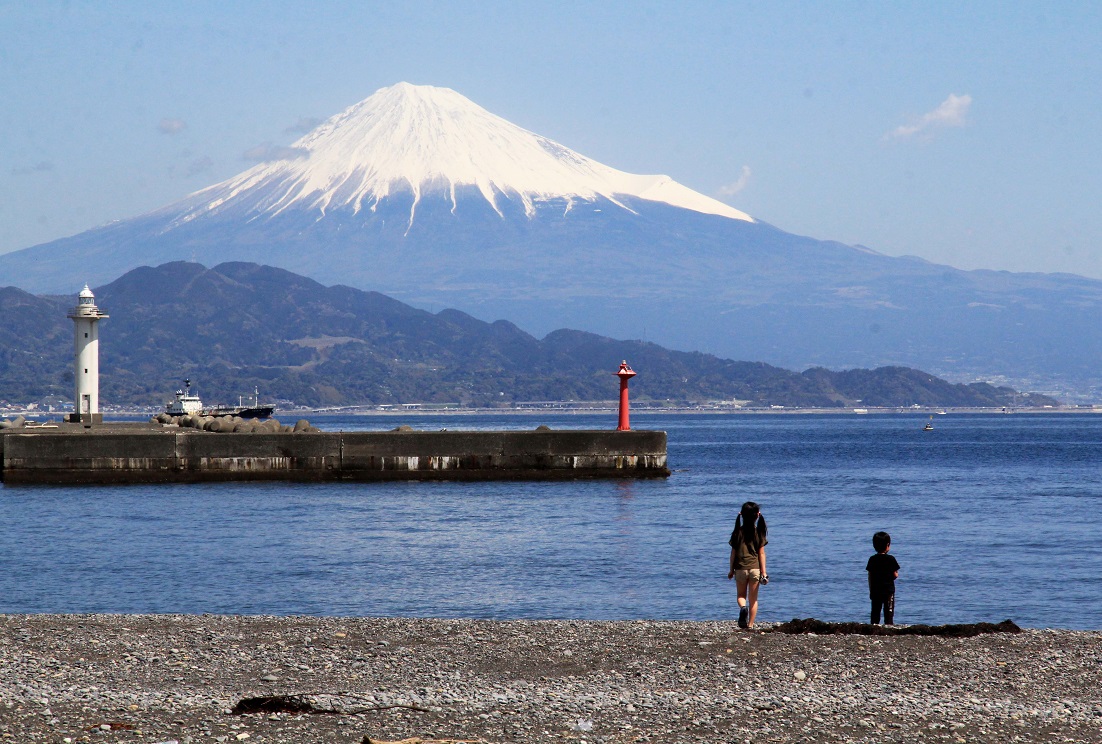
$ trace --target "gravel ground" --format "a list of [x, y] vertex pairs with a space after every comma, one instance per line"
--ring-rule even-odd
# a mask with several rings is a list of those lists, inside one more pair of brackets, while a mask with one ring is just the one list
[[[580, 622], [143, 615], [0, 615], [0, 742], [158, 742], [341, 743], [414, 738], [488, 742], [902, 742], [1102, 742], [1102, 633], [1043, 630], [962, 638], [785, 635], [780, 633], [739, 631], [733, 622]], [[298, 694], [297, 703], [330, 713], [231, 712], [244, 698]]]

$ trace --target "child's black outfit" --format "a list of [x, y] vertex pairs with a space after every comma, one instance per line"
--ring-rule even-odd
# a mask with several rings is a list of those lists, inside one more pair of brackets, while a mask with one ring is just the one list
[[880, 621], [881, 609], [883, 609], [884, 622], [887, 626], [893, 624], [894, 618], [895, 583], [895, 572], [899, 570], [900, 566], [894, 557], [885, 552], [871, 556], [866, 567], [868, 574], [869, 588], [871, 603], [871, 623], [877, 625]]

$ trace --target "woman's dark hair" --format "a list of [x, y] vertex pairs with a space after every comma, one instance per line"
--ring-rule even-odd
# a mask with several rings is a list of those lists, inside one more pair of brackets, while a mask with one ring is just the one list
[[878, 553], [882, 553], [890, 545], [891, 541], [890, 535], [886, 532], [880, 531], [875, 533], [872, 539], [874, 548]]
[[745, 502], [742, 506], [739, 514], [736, 519], [732, 545], [736, 546], [738, 541], [745, 543], [751, 551], [756, 553], [766, 541], [767, 533], [767, 526], [764, 518], [760, 516], [760, 506], [754, 502]]

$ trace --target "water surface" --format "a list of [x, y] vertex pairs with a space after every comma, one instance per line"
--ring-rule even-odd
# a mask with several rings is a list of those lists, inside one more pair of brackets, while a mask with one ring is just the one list
[[[5, 487], [0, 490], [0, 612], [155, 612], [524, 618], [730, 618], [735, 614], [734, 585], [726, 580], [729, 535], [739, 504], [757, 500], [769, 522], [769, 584], [762, 592], [761, 621], [813, 616], [829, 620], [862, 620], [869, 612], [864, 568], [875, 530], [890, 531], [900, 565], [896, 621], [933, 623], [1013, 620], [1026, 627], [1102, 628], [1102, 415], [953, 415], [936, 417], [934, 432], [921, 431], [926, 418], [912, 415], [647, 415], [633, 418], [636, 427], [667, 430], [672, 477], [668, 480], [519, 483], [232, 484], [95, 487]], [[538, 413], [529, 415], [315, 419], [324, 429], [387, 429], [406, 422], [417, 428], [612, 428], [614, 417]]]

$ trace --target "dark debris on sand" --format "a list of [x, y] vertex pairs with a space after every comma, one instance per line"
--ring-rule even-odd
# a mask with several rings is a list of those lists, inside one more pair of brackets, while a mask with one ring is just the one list
[[811, 618], [797, 619], [771, 627], [770, 632], [793, 634], [895, 636], [911, 635], [916, 636], [937, 636], [951, 638], [966, 638], [995, 633], [1019, 633], [1023, 630], [1010, 619], [997, 623], [948, 624], [932, 626], [923, 624], [882, 626], [864, 623], [846, 622], [831, 623]]

